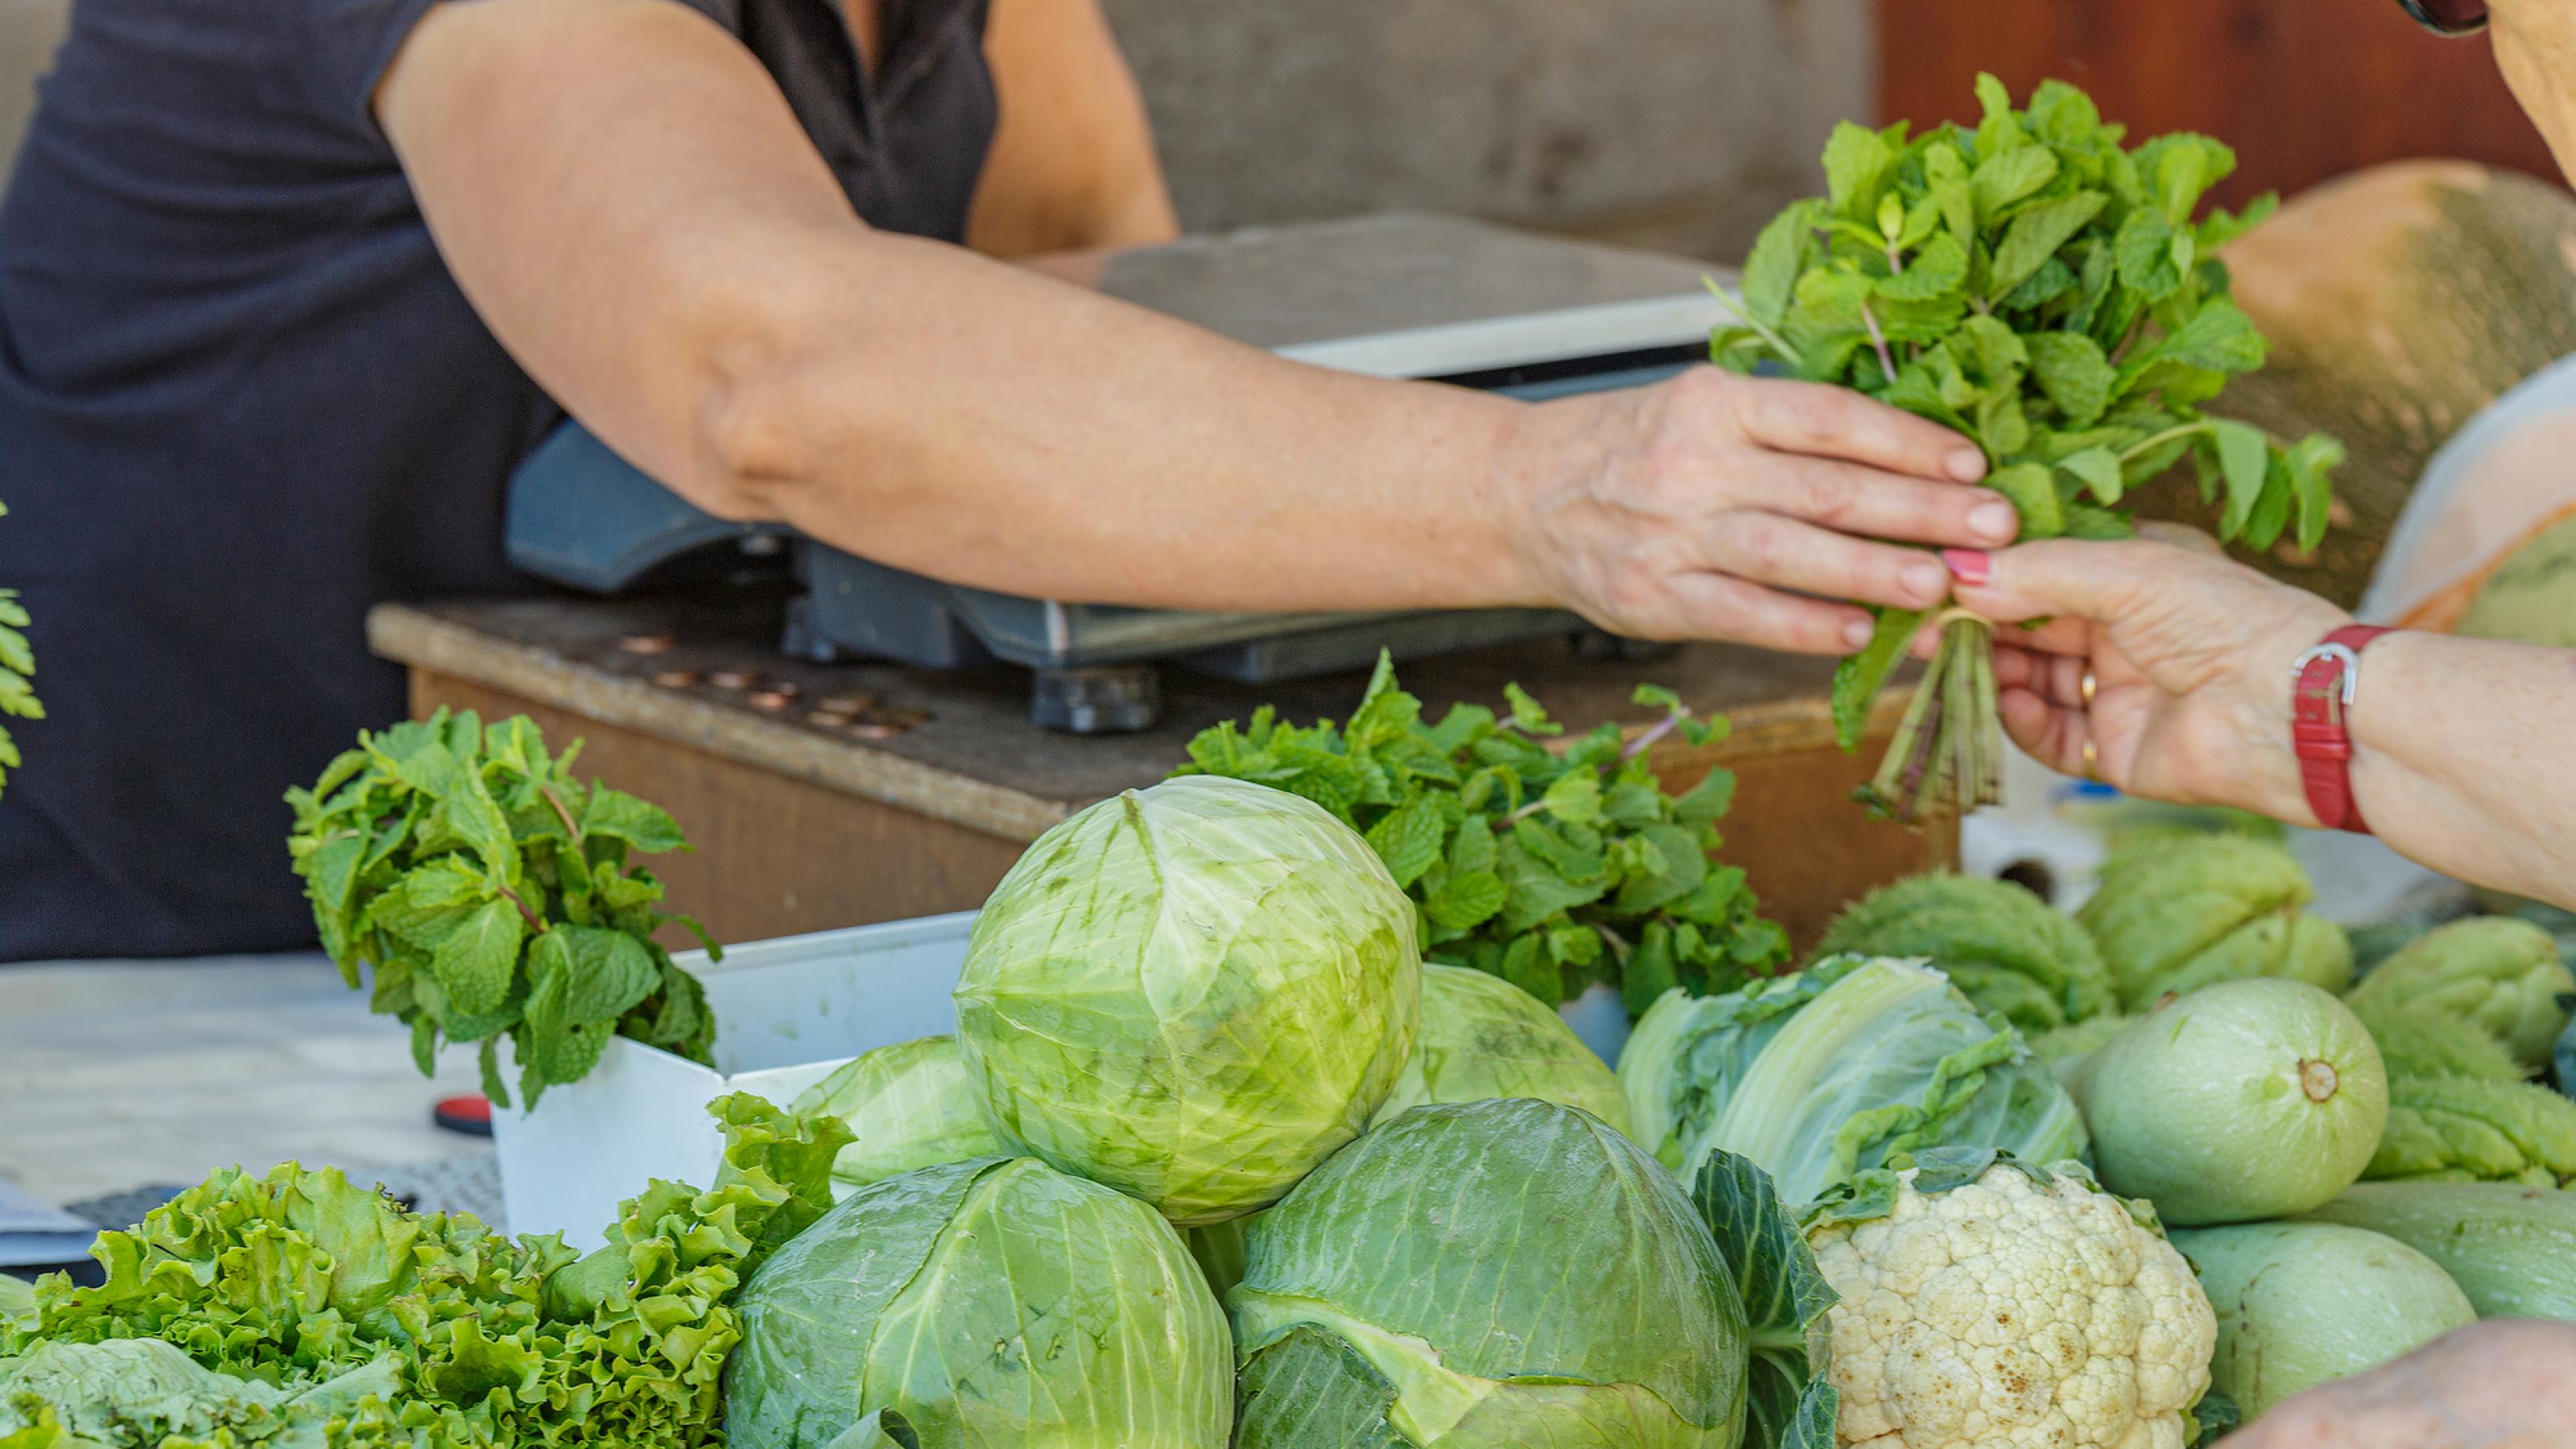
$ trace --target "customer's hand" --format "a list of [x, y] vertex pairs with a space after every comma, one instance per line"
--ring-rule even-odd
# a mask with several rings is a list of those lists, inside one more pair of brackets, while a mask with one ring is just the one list
[[[2291, 662], [2349, 617], [2330, 603], [2209, 552], [2171, 542], [2144, 539], [2114, 543], [2055, 541], [2027, 544], [1992, 555], [1951, 555], [1959, 604], [1998, 622], [1996, 670], [2005, 729], [2038, 760], [2066, 773], [2085, 774], [2087, 740], [2094, 746], [2093, 774], [2124, 791], [2171, 801], [2233, 805], [2297, 823], [2313, 823], [2290, 744]], [[2096, 686], [2088, 708], [2081, 683], [2090, 669]], [[2012, 627], [2030, 619], [2049, 621], [2032, 631]]]
[[2248, 1428], [2221, 1441], [2220, 1449], [2562, 1449], [2576, 1441], [2576, 1325], [2498, 1320], [2467, 1326], [2371, 1373], [2316, 1388], [2278, 1404]]
[[1943, 599], [1951, 582], [1934, 554], [1876, 539], [1976, 548], [2008, 542], [2018, 521], [2002, 495], [1969, 486], [1986, 472], [1978, 448], [1956, 433], [1841, 388], [1694, 369], [1652, 388], [1569, 399], [1531, 410], [1523, 476], [1506, 481], [1508, 529], [1536, 592], [1619, 634], [1652, 639], [1719, 638], [1808, 653], [1847, 653], [1868, 640], [1869, 617], [1843, 600], [1921, 608]]

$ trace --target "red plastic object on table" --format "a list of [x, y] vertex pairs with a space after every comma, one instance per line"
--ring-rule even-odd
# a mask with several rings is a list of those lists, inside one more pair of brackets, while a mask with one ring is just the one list
[[479, 1093], [445, 1098], [436, 1103], [433, 1110], [433, 1121], [437, 1126], [466, 1135], [491, 1136], [491, 1102]]

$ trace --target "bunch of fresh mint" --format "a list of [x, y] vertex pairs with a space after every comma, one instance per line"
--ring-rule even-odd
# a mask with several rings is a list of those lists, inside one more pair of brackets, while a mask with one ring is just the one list
[[521, 1095], [531, 1107], [547, 1085], [576, 1081], [596, 1064], [611, 1033], [706, 1061], [715, 1028], [699, 985], [652, 936], [674, 922], [707, 940], [695, 921], [659, 912], [664, 887], [628, 855], [688, 849], [672, 817], [646, 801], [570, 775], [579, 742], [552, 759], [537, 727], [522, 715], [484, 727], [474, 712], [433, 716], [360, 737], [358, 746], [335, 759], [314, 787], [286, 793], [298, 821], [288, 849], [304, 881], [324, 948], [355, 989], [361, 959], [374, 965], [372, 1009], [409, 1023], [416, 1063], [428, 1075], [439, 1039], [479, 1044], [484, 1090], [498, 1104], [510, 1103], [498, 1069], [498, 1043], [509, 1036], [519, 1063]]
[[[35, 668], [30, 643], [22, 631], [31, 621], [15, 590], [0, 587], [0, 715], [42, 720], [44, 711], [29, 682]], [[0, 790], [5, 790], [9, 771], [22, 765], [21, 754], [5, 725], [0, 725]], [[0, 505], [0, 517], [7, 514], [6, 505]]]
[[1725, 991], [1786, 961], [1789, 941], [1781, 927], [1763, 917], [1741, 869], [1712, 863], [1722, 840], [1715, 826], [1733, 801], [1734, 776], [1719, 767], [1679, 798], [1666, 794], [1648, 765], [1650, 746], [1672, 734], [1696, 745], [1723, 736], [1726, 722], [1695, 720], [1671, 691], [1640, 686], [1634, 699], [1666, 710], [1665, 720], [1631, 740], [1611, 721], [1552, 750], [1563, 729], [1517, 685], [1507, 688], [1507, 718], [1482, 705], [1456, 704], [1435, 724], [1424, 721], [1420, 700], [1396, 687], [1391, 662], [1384, 655], [1348, 724], [1282, 725], [1265, 706], [1242, 729], [1227, 721], [1196, 736], [1180, 774], [1212, 774], [1256, 782], [1308, 797], [1360, 831], [1415, 903], [1425, 956], [1502, 976], [1553, 1007], [1599, 981], [1618, 985], [1634, 1015], [1676, 984], [1699, 994]]
[[[2235, 169], [2234, 152], [2206, 136], [2175, 133], [2130, 149], [2081, 90], [2043, 82], [2022, 112], [1990, 74], [1977, 81], [1984, 120], [1972, 131], [1948, 124], [1914, 139], [1906, 127], [1838, 126], [1824, 153], [1829, 196], [1797, 202], [1765, 228], [1741, 272], [1740, 324], [1714, 333], [1714, 360], [1739, 373], [1770, 365], [1797, 377], [1849, 386], [1974, 438], [1992, 465], [1988, 483], [2019, 507], [2022, 539], [2125, 536], [2122, 496], [2190, 455], [2222, 539], [2266, 549], [2292, 528], [2302, 550], [2323, 538], [2340, 444], [2316, 434], [2285, 448], [2254, 426], [2201, 413], [2232, 377], [2261, 367], [2267, 344], [2233, 300], [2217, 249], [2271, 213], [2268, 195], [2237, 216], [2217, 210], [2195, 221], [2203, 196]], [[1988, 624], [1966, 616], [1949, 622], [1927, 679], [1865, 800], [1903, 820], [1995, 800], [2000, 754]], [[1833, 711], [1844, 748], [1857, 748], [1873, 699], [1927, 615], [1883, 608], [1874, 641], [1837, 674]]]

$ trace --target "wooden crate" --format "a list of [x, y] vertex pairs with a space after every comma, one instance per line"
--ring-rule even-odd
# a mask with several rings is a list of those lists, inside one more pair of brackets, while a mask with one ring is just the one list
[[[697, 915], [719, 941], [734, 942], [976, 907], [1032, 838], [1085, 804], [1163, 777], [1197, 729], [1272, 702], [1290, 719], [1344, 716], [1364, 683], [1358, 676], [1249, 687], [1166, 670], [1164, 722], [1141, 735], [1078, 737], [1043, 731], [1026, 722], [1026, 675], [1007, 669], [950, 675], [884, 666], [815, 666], [776, 655], [774, 605], [653, 600], [537, 600], [378, 608], [369, 622], [373, 648], [410, 668], [412, 707], [529, 715], [555, 743], [585, 739], [579, 769], [669, 808], [697, 850], [653, 859], [676, 908]], [[1834, 748], [1824, 695], [1830, 663], [1699, 645], [1647, 664], [1584, 660], [1562, 645], [1541, 642], [1415, 662], [1401, 671], [1405, 685], [1436, 712], [1459, 698], [1499, 703], [1504, 682], [1518, 681], [1578, 730], [1609, 717], [1640, 727], [1653, 715], [1627, 700], [1639, 679], [1668, 684], [1700, 711], [1729, 713], [1734, 733], [1707, 748], [1659, 744], [1651, 758], [1669, 788], [1686, 788], [1721, 763], [1741, 778], [1722, 858], [1746, 869], [1767, 910], [1805, 947], [1846, 900], [1880, 882], [1956, 859], [1955, 826], [1914, 832], [1870, 819], [1847, 797], [1868, 775], [1877, 743], [1852, 756]], [[886, 739], [807, 717], [823, 699], [859, 694], [877, 701], [863, 720], [917, 724]], [[1897, 693], [1881, 699], [1873, 724], [1883, 740], [1903, 703]], [[761, 685], [794, 688], [785, 709], [754, 704]], [[750, 688], [711, 683], [723, 670], [757, 676]], [[668, 639], [668, 648], [638, 653], [628, 643]]]

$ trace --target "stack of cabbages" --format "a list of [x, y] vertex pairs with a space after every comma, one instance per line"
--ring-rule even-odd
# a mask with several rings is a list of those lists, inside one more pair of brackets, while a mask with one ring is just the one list
[[958, 1032], [868, 1053], [820, 1083], [798, 1107], [841, 1115], [857, 1134], [835, 1165], [837, 1207], [767, 1262], [739, 1299], [744, 1338], [727, 1371], [728, 1439], [739, 1449], [797, 1445], [1519, 1445], [1737, 1446], [1750, 1412], [1775, 1427], [1807, 1387], [1806, 1335], [1824, 1310], [1814, 1268], [1765, 1181], [1731, 1160], [1692, 1193], [1624, 1135], [1619, 1084], [1555, 1014], [1496, 977], [1420, 962], [1413, 907], [1360, 836], [1302, 798], [1235, 780], [1192, 777], [1105, 801], [1045, 835], [1003, 881], [979, 918], [957, 990]]
[[1513, 1446], [1938, 1446], [2024, 1432], [2071, 1446], [2183, 1445], [2205, 1386], [2215, 1323], [2180, 1254], [2076, 1164], [2087, 1138], [2070, 1095], [2016, 1034], [1919, 961], [1843, 956], [1746, 993], [1669, 1000], [1644, 1020], [1616, 1078], [1551, 1010], [1498, 977], [1420, 961], [1413, 908], [1360, 836], [1303, 799], [1237, 780], [1192, 776], [1102, 803], [1043, 836], [1003, 882], [978, 920], [957, 994], [958, 1032], [870, 1052], [822, 1081], [797, 1106], [843, 1117], [856, 1134], [833, 1168], [839, 1204], [762, 1266], [739, 1298], [744, 1337], [727, 1371], [728, 1436], [737, 1449], [802, 1445]]

